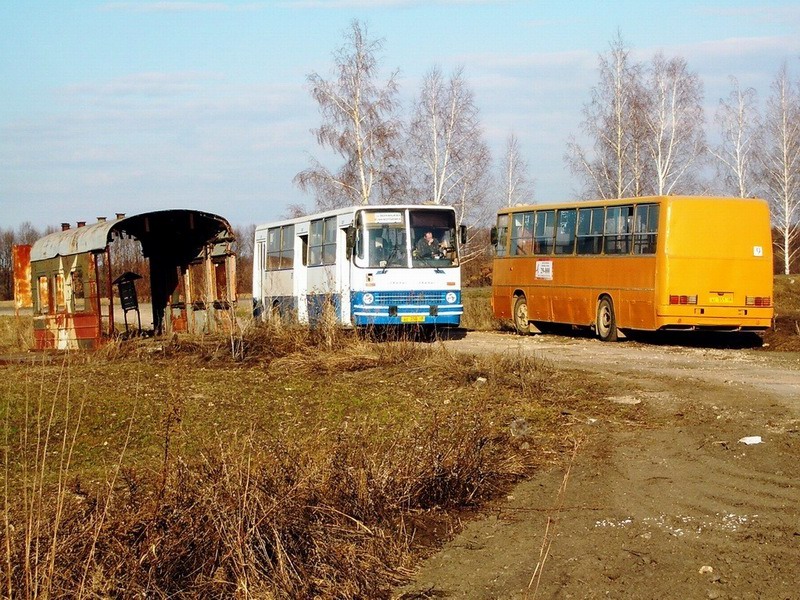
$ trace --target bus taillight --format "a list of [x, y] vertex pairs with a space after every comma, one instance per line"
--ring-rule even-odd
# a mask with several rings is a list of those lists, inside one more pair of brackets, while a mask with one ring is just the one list
[[697, 304], [697, 295], [669, 295], [669, 305], [678, 305]]
[[763, 307], [771, 307], [771, 297], [759, 297], [747, 296], [744, 303], [748, 306]]

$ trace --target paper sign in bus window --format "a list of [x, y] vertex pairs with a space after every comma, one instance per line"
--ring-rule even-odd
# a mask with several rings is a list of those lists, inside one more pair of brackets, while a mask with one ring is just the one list
[[546, 261], [536, 261], [536, 272], [535, 277], [536, 279], [551, 280], [553, 279], [553, 261], [548, 260]]

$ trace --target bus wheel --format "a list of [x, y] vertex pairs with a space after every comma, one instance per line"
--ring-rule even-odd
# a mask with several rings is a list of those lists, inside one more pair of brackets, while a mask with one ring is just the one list
[[519, 335], [529, 335], [531, 330], [528, 315], [527, 301], [524, 295], [520, 295], [515, 300], [513, 313], [515, 329]]
[[275, 299], [272, 303], [270, 312], [269, 319], [273, 324], [280, 324], [283, 320], [279, 302]]
[[601, 341], [616, 341], [618, 338], [618, 333], [613, 305], [611, 301], [608, 297], [604, 297], [599, 301], [596, 327], [596, 331]]

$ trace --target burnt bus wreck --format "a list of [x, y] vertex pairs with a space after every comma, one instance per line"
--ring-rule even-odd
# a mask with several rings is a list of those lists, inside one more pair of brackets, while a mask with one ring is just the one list
[[[129, 320], [134, 334], [208, 333], [231, 328], [233, 321], [233, 307], [236, 301], [236, 272], [235, 257], [231, 247], [234, 238], [230, 224], [220, 216], [192, 210], [165, 210], [126, 217], [120, 214], [115, 220], [100, 219], [90, 226], [79, 222], [77, 229], [62, 224], [62, 230], [39, 239], [31, 247], [28, 269], [21, 268], [18, 277], [30, 277], [30, 297], [20, 303], [33, 307], [34, 342], [37, 349], [67, 349], [94, 348], [124, 331], [130, 334]], [[139, 243], [141, 250], [141, 263], [147, 273], [119, 272], [113, 263], [114, 247], [131, 240]], [[149, 288], [141, 295], [150, 297], [152, 326], [143, 331], [136, 288], [149, 280]], [[119, 324], [119, 317], [124, 318], [124, 327]], [[129, 318], [129, 311], [135, 311], [135, 317]]]

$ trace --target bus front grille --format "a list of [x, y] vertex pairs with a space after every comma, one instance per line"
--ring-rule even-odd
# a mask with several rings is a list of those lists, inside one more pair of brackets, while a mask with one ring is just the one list
[[446, 292], [442, 291], [423, 291], [419, 292], [399, 291], [390, 291], [386, 292], [374, 292], [375, 304], [378, 305], [436, 305], [446, 304]]

